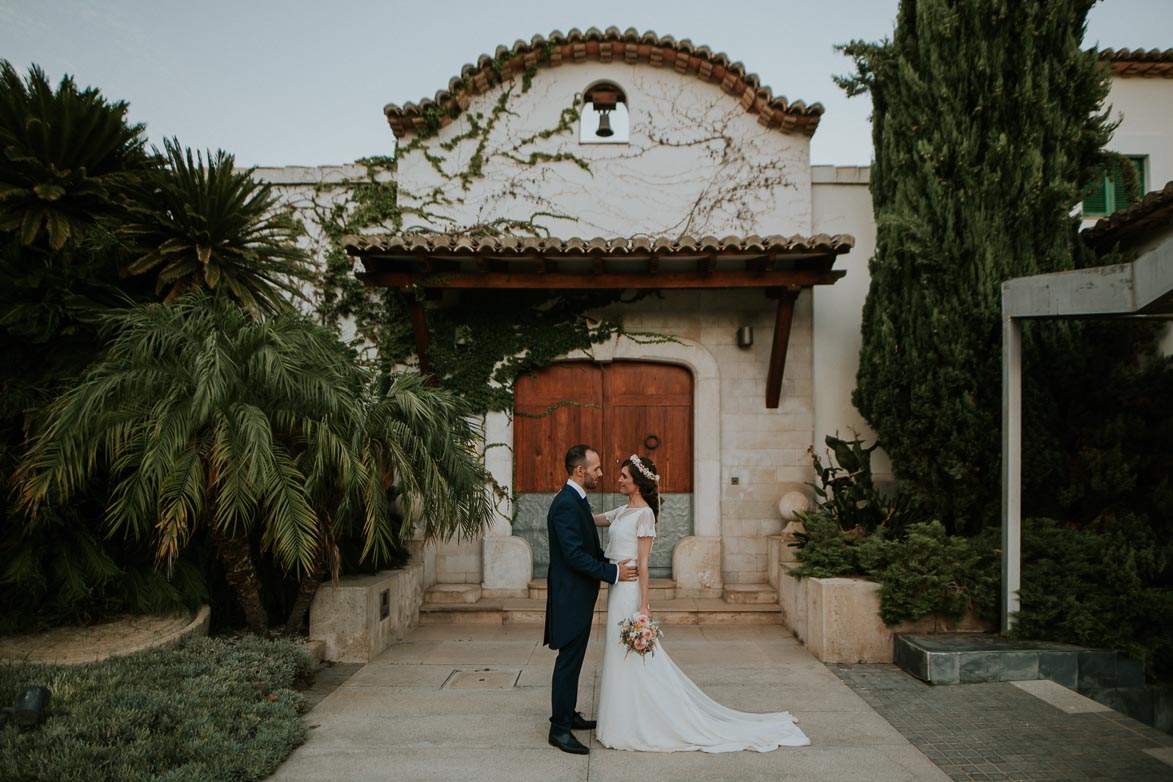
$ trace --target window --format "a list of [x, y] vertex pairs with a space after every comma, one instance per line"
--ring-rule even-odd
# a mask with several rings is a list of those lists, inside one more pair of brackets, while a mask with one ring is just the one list
[[[1121, 170], [1123, 161], [1113, 164], [1114, 171], [1105, 171], [1099, 183], [1084, 197], [1082, 211], [1084, 217], [1103, 217], [1128, 206], [1127, 189], [1124, 183], [1126, 179], [1125, 172]], [[1125, 159], [1131, 164], [1136, 176], [1138, 197], [1143, 195], [1146, 191], [1144, 156], [1130, 156]]]

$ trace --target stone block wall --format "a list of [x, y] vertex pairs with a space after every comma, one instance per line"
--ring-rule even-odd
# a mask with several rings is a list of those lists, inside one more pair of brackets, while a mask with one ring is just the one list
[[[662, 298], [645, 300], [637, 305], [615, 309], [628, 331], [653, 333], [697, 342], [715, 358], [720, 376], [720, 401], [718, 410], [694, 408], [699, 430], [706, 430], [703, 418], [717, 416], [720, 430], [720, 520], [723, 581], [728, 584], [767, 583], [769, 575], [767, 537], [779, 534], [785, 523], [778, 512], [778, 500], [790, 491], [810, 492], [807, 484], [814, 476], [808, 451], [813, 435], [813, 356], [811, 295], [805, 291], [796, 302], [779, 408], [771, 410], [765, 407], [766, 380], [772, 343], [776, 304], [759, 290], [714, 290], [706, 291], [665, 291]], [[754, 344], [748, 348], [737, 348], [736, 331], [744, 325], [754, 329]], [[697, 529], [705, 527], [701, 519], [693, 520]]]

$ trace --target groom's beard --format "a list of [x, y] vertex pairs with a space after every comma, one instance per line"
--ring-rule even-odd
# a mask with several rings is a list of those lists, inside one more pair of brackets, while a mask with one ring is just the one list
[[583, 488], [587, 490], [592, 490], [596, 488], [598, 484], [598, 481], [588, 476], [584, 476], [583, 481]]

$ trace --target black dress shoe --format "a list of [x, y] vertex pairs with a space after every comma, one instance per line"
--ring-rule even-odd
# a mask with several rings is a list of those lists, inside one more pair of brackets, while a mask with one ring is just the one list
[[551, 732], [549, 735], [549, 744], [558, 748], [564, 752], [575, 754], [589, 754], [589, 748], [583, 744], [569, 732], [563, 734]]
[[573, 716], [571, 727], [575, 730], [592, 730], [596, 728], [597, 724], [597, 720], [588, 720], [580, 712], [575, 712]]

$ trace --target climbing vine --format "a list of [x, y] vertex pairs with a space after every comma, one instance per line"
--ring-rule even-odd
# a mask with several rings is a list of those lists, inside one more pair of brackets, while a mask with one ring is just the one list
[[[526, 218], [500, 217], [459, 228], [443, 208], [462, 203], [473, 182], [484, 177], [491, 135], [501, 118], [509, 114], [515, 88], [506, 86], [488, 114], [473, 111], [464, 113], [465, 128], [442, 143], [429, 142], [439, 133], [446, 110], [433, 105], [424, 110], [425, 125], [409, 143], [401, 145], [395, 158], [373, 157], [356, 161], [363, 175], [342, 182], [316, 185], [305, 201], [298, 204], [320, 262], [315, 313], [320, 322], [343, 331], [349, 324], [368, 357], [387, 369], [413, 365], [417, 360], [405, 294], [397, 290], [367, 287], [355, 276], [354, 259], [344, 251], [343, 237], [368, 232], [405, 233], [420, 229], [479, 237], [510, 235], [550, 236], [543, 219], [568, 220], [572, 216], [539, 209]], [[621, 299], [616, 291], [524, 291], [490, 292], [463, 291], [458, 307], [429, 306], [425, 310], [430, 339], [429, 356], [437, 382], [461, 395], [477, 412], [511, 409], [513, 381], [575, 350], [587, 350], [622, 330], [619, 320], [592, 320], [583, 314]], [[520, 140], [497, 153], [524, 167], [569, 162], [589, 172], [589, 164], [572, 154], [525, 150], [534, 143], [574, 131], [579, 102], [576, 97], [572, 105], [562, 110], [557, 124]], [[421, 195], [404, 192], [395, 177], [402, 160], [419, 154], [445, 182], [459, 183], [460, 195], [438, 186]], [[474, 145], [460, 168], [453, 166], [463, 145]], [[518, 95], [529, 90], [536, 67], [527, 70]]]
[[[315, 186], [300, 206], [320, 267], [315, 313], [323, 323], [352, 334], [366, 355], [388, 369], [417, 363], [407, 301], [401, 291], [368, 287], [355, 277], [354, 259], [344, 251], [343, 237], [356, 234], [429, 232], [466, 237], [526, 236], [549, 237], [554, 229], [569, 225], [608, 232], [610, 223], [563, 211], [567, 199], [581, 196], [581, 170], [594, 177], [591, 161], [576, 154], [581, 149], [572, 143], [580, 117], [581, 97], [575, 96], [549, 127], [510, 131], [533, 113], [516, 102], [533, 89], [539, 63], [550, 60], [549, 47], [515, 80], [506, 79], [512, 54], [502, 51], [484, 74], [499, 90], [496, 95], [472, 101], [468, 82], [456, 82], [448, 105], [428, 103], [411, 138], [398, 146], [395, 158], [373, 157], [357, 161], [358, 173], [346, 180]], [[586, 350], [619, 334], [640, 342], [671, 341], [656, 334], [625, 334], [614, 304], [621, 302], [619, 291], [450, 291], [425, 306], [432, 372], [441, 384], [460, 393], [479, 411], [511, 409], [513, 381], [573, 351]], [[741, 115], [740, 105], [725, 111], [690, 104], [672, 91], [652, 99], [646, 116], [659, 118], [657, 127], [643, 127], [637, 141], [607, 150], [608, 177], [627, 191], [651, 190], [641, 157], [670, 146], [697, 146], [721, 174], [704, 180], [695, 193], [663, 210], [664, 226], [650, 229], [656, 235], [679, 235], [696, 231], [727, 231], [754, 224], [756, 212], [788, 186], [788, 161], [753, 157], [754, 143], [742, 143], [732, 125]], [[401, 166], [415, 155], [409, 178], [400, 176]], [[592, 320], [587, 314], [601, 311], [613, 314]]]

